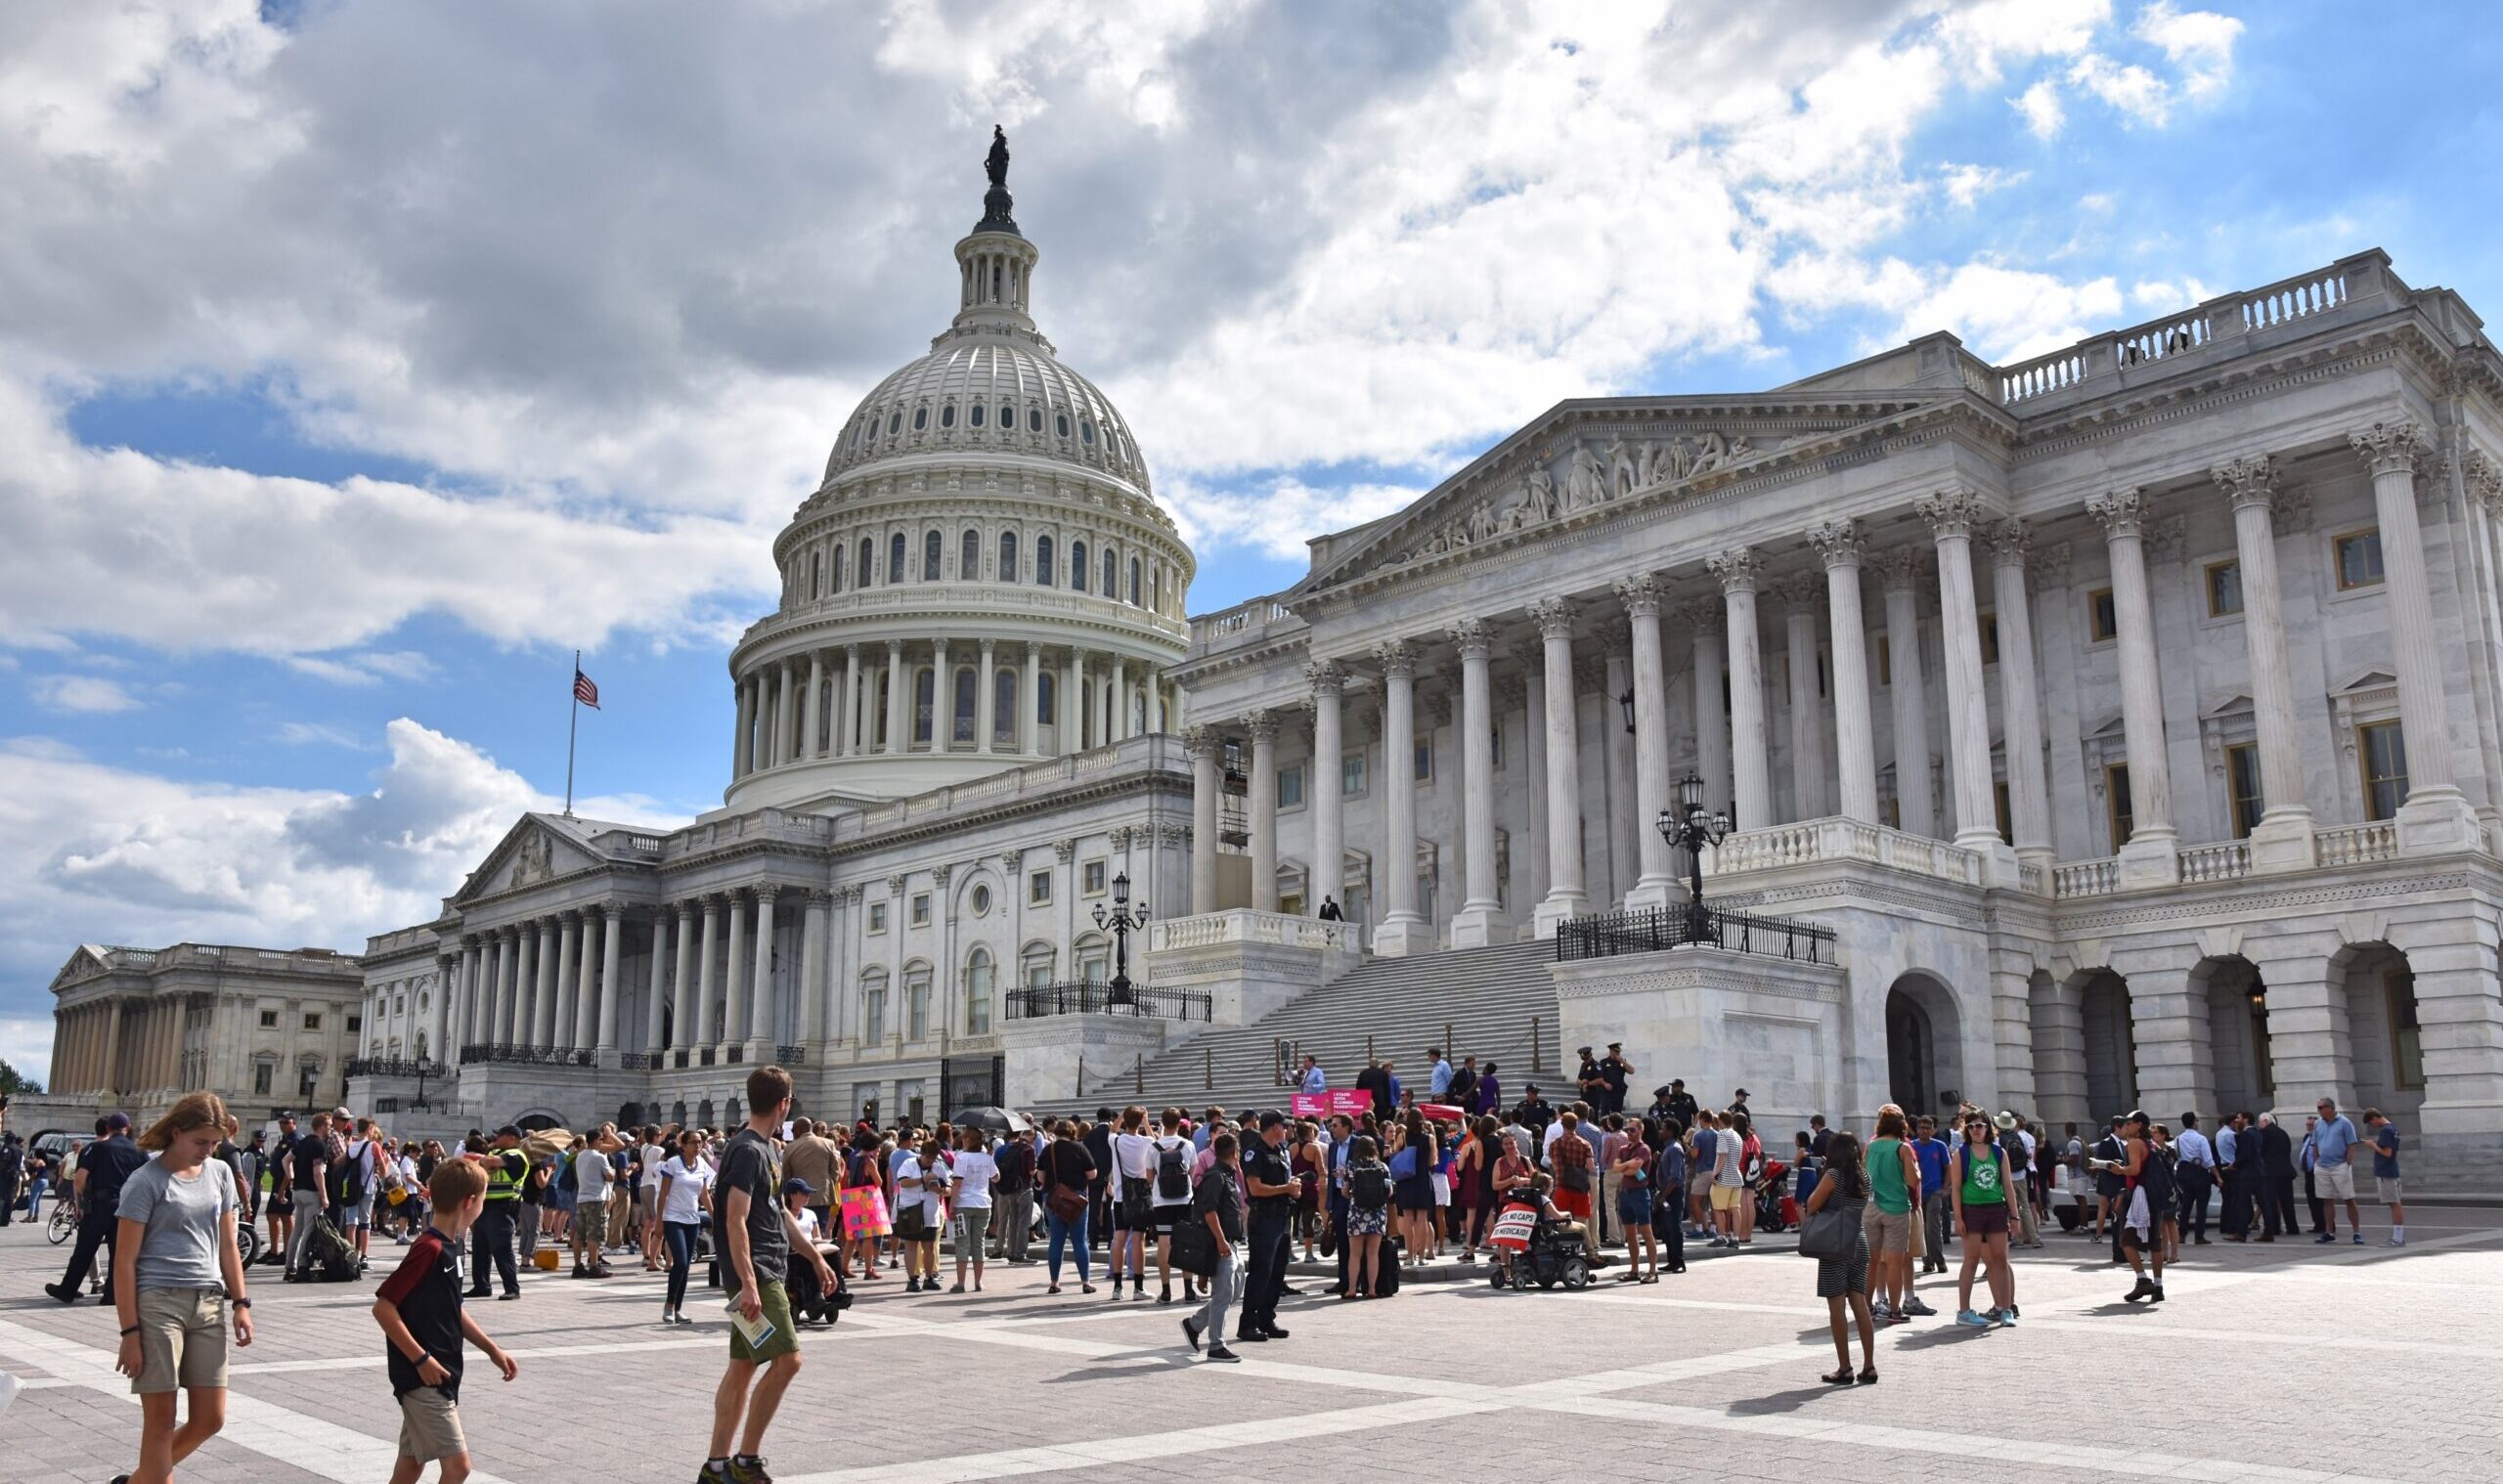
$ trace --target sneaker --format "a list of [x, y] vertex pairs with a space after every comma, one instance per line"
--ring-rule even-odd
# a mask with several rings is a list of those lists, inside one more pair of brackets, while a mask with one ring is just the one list
[[1935, 1317], [1936, 1311], [1916, 1296], [1908, 1299], [1900, 1312], [1909, 1317]]
[[2361, 1245], [2365, 1244], [2365, 1239], [2361, 1233], [2357, 1232], [2352, 1237], [2352, 1244], [2356, 1245]]
[[1895, 1315], [1894, 1307], [1886, 1300], [1879, 1299], [1870, 1304], [1872, 1318], [1882, 1322], [1892, 1319]]
[[2151, 1302], [2160, 1303], [2165, 1300], [2165, 1292], [2163, 1288], [2160, 1284], [2155, 1286], [2151, 1297]]
[[1290, 1337], [1290, 1332], [1272, 1323], [1264, 1328], [1264, 1336], [1269, 1339], [1283, 1340]]
[[727, 1475], [732, 1484], [772, 1484], [772, 1479], [761, 1456], [734, 1456], [729, 1462]]
[[709, 1462], [700, 1467], [696, 1484], [729, 1484], [730, 1476], [726, 1462], [721, 1464], [716, 1464]]
[[1954, 1322], [1960, 1326], [1978, 1328], [1988, 1328], [1993, 1321], [1968, 1308], [1958, 1311]]
[[1222, 1344], [1209, 1346], [1205, 1357], [1208, 1361], [1231, 1363], [1239, 1362], [1240, 1357]]
[[2393, 1247], [2400, 1247], [2405, 1245], [2405, 1238], [2398, 1236], [2394, 1236], [2387, 1240], [2386, 1245]]
[[2335, 1232], [2324, 1232], [2314, 1238], [2315, 1244], [2330, 1244], [2336, 1242]]
[[1204, 1324], [1196, 1318], [1186, 1318], [1181, 1321], [1180, 1326], [1193, 1352], [1198, 1353], [1203, 1349]]

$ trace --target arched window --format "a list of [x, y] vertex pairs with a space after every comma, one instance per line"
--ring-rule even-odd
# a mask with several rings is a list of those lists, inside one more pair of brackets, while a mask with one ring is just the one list
[[993, 719], [993, 745], [1015, 743], [1017, 725], [1018, 677], [1013, 669], [1002, 667], [994, 674]]
[[985, 405], [977, 402], [971, 405], [969, 410], [970, 425], [976, 428], [985, 426], [987, 409]]
[[1057, 436], [1065, 441], [1070, 435], [1070, 425], [1068, 416], [1064, 413], [1055, 415], [1055, 425]]
[[1108, 548], [1103, 551], [1101, 593], [1108, 598], [1117, 600], [1120, 595], [1118, 557], [1112, 549]]
[[935, 674], [929, 667], [917, 669], [915, 682], [915, 713], [913, 742], [927, 745], [933, 740]]
[[1088, 579], [1085, 543], [1081, 541], [1072, 541], [1071, 546], [1071, 586], [1074, 591], [1082, 592], [1086, 590]]
[[950, 742], [974, 743], [975, 737], [978, 674], [972, 667], [956, 669], [953, 679], [953, 704], [950, 732]]
[[1000, 581], [1014, 583], [1019, 578], [1019, 554], [1017, 534], [1013, 531], [1003, 531], [999, 539], [997, 576]]
[[943, 428], [952, 428], [955, 420], [955, 407], [950, 404], [944, 407], [941, 412], [940, 423]]
[[1128, 601], [1135, 606], [1141, 605], [1142, 593], [1142, 565], [1139, 559], [1134, 556], [1129, 561], [1129, 594]]
[[934, 529], [926, 532], [923, 550], [923, 563], [922, 580], [926, 582], [940, 581], [944, 543], [940, 533]]
[[886, 969], [878, 968], [864, 973], [860, 982], [862, 1014], [861, 1035], [865, 1043], [875, 1045], [886, 1038], [889, 986], [889, 978]]
[[1036, 564], [1036, 579], [1039, 586], [1049, 587], [1056, 585], [1053, 541], [1049, 535], [1039, 535], [1035, 543]]
[[1048, 987], [1052, 981], [1054, 964], [1052, 947], [1037, 940], [1028, 944], [1021, 954], [1021, 982], [1027, 986], [1038, 989]]
[[831, 546], [829, 569], [829, 593], [840, 593], [844, 587], [847, 546], [839, 541]]
[[916, 409], [913, 415], [913, 427], [916, 432], [926, 429], [928, 418], [928, 409], [926, 407]]
[[1084, 444], [1091, 447], [1095, 441], [1094, 426], [1090, 420], [1081, 420], [1080, 426], [1081, 440]]
[[1056, 724], [1056, 700], [1057, 678], [1051, 671], [1043, 671], [1038, 674], [1037, 680], [1035, 720], [1038, 725]]
[[868, 587], [874, 581], [875, 547], [872, 540], [864, 536], [858, 544], [855, 577], [857, 586]]
[[891, 584], [900, 583], [904, 580], [907, 549], [906, 537], [899, 531], [891, 536], [887, 581]]
[[961, 534], [958, 581], [976, 581], [981, 575], [981, 538], [978, 530], [969, 527]]
[[966, 1004], [966, 1034], [971, 1035], [987, 1034], [990, 1029], [993, 970], [991, 958], [987, 949], [977, 946], [968, 957], [965, 973]]
[[998, 410], [998, 426], [1003, 433], [1013, 432], [1015, 427], [1015, 412], [1013, 406], [1003, 403]]
[[891, 415], [887, 431], [889, 436], [893, 436], [900, 430], [901, 422], [901, 414], [900, 410]]
[[809, 581], [809, 594], [812, 599], [823, 596], [823, 574], [821, 562], [822, 552], [812, 548], [808, 558]]

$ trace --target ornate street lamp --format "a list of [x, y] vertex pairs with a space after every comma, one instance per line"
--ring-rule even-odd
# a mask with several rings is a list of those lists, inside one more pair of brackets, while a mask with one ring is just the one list
[[1630, 685], [1618, 698], [1622, 709], [1624, 729], [1628, 735], [1637, 734], [1636, 691]]
[[1112, 884], [1113, 904], [1110, 910], [1099, 902], [1093, 910], [1093, 920], [1099, 929], [1110, 931], [1116, 937], [1116, 968], [1109, 986], [1107, 1006], [1127, 1006], [1132, 1002], [1131, 983], [1126, 971], [1127, 952], [1126, 941], [1130, 933], [1144, 927], [1149, 918], [1149, 907], [1143, 897], [1133, 906], [1130, 899], [1130, 881], [1124, 872], [1116, 876]]
[[1727, 813], [1709, 811], [1704, 803], [1705, 786], [1700, 777], [1691, 773], [1677, 784], [1677, 806], [1660, 810], [1655, 826], [1673, 849], [1683, 849], [1690, 853], [1690, 896], [1687, 938], [1691, 941], [1703, 941], [1709, 936], [1710, 918], [1704, 903], [1700, 867], [1701, 850], [1718, 844], [1732, 832], [1733, 822]]

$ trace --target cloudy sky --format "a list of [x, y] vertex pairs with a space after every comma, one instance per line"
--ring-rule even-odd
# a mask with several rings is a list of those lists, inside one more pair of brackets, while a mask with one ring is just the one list
[[989, 124], [1011, 129], [1019, 221], [1043, 249], [1035, 306], [1048, 334], [1125, 410], [1201, 561], [1195, 612], [1292, 582], [1305, 537], [1382, 514], [1562, 396], [1765, 386], [1938, 328], [2003, 360], [2381, 244], [2411, 283], [2450, 284], [2498, 313], [2496, 34], [2481, 6], [2401, 5], [2375, 17], [2312, 0], [1601, 0], [1597, 4], [1300, 0], [871, 0], [675, 5], [89, 0], [0, 8], [0, 1055], [41, 1073], [49, 1054], [47, 979], [77, 940], [337, 945], [424, 917], [515, 813], [561, 792], [570, 651], [604, 688], [581, 750], [586, 812], [669, 821], [718, 803], [729, 747], [725, 641], [771, 601], [768, 547], [856, 399], [944, 325], [954, 304], [949, 244], [977, 219]]

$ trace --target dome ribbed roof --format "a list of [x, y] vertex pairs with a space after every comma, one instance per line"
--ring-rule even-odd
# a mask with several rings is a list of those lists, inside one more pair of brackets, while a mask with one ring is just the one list
[[1006, 452], [1059, 459], [1127, 482], [1143, 495], [1151, 493], [1147, 470], [1126, 422], [1099, 389], [1048, 353], [1008, 334], [956, 332], [943, 337], [932, 352], [895, 371], [864, 399], [846, 423], [826, 466], [827, 480], [883, 458], [931, 452]]

